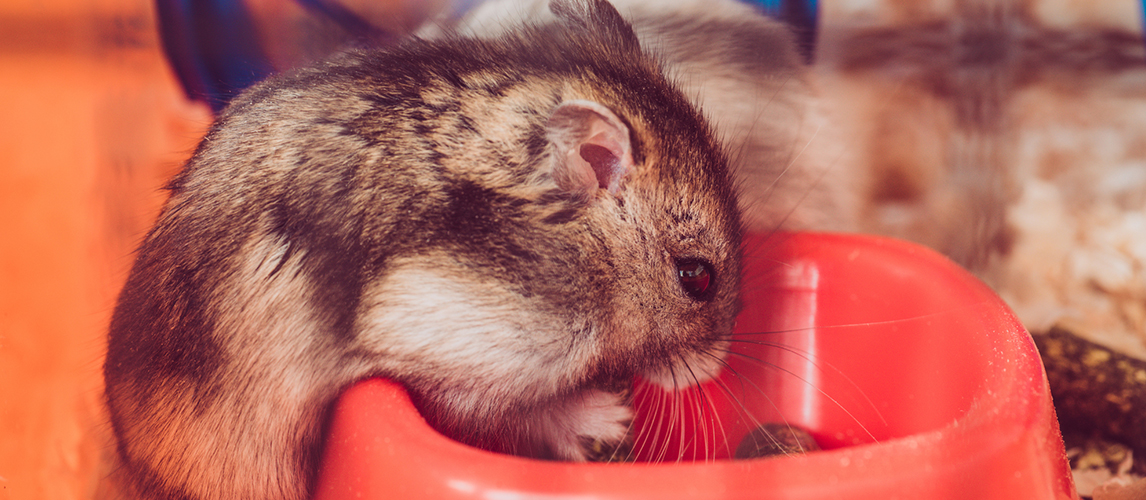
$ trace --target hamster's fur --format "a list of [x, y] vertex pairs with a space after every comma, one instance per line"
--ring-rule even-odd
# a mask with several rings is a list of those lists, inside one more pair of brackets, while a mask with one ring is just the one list
[[270, 79], [243, 94], [224, 112], [170, 188], [170, 198], [144, 242], [112, 317], [105, 369], [107, 399], [123, 472], [135, 493], [145, 498], [216, 499], [303, 499], [313, 484], [325, 416], [342, 388], [367, 376], [386, 376], [405, 384], [430, 423], [449, 436], [481, 448], [535, 457], [581, 460], [590, 440], [621, 441], [631, 413], [609, 388], [637, 374], [668, 384], [693, 382], [714, 374], [738, 308], [740, 224], [725, 152], [700, 114], [664, 75], [656, 60], [642, 53], [632, 29], [607, 2], [556, 2], [552, 6], [560, 21], [487, 39], [412, 40], [392, 49], [349, 51], [325, 62]]
[[[667, 74], [700, 109], [730, 153], [730, 162], [746, 229], [763, 233], [784, 230], [857, 231], [861, 202], [857, 187], [863, 184], [864, 175], [841, 164], [841, 144], [821, 107], [817, 87], [797, 49], [790, 28], [768, 17], [741, 0], [609, 0], [631, 24], [644, 49], [657, 55]], [[546, 7], [547, 0], [485, 0], [459, 20], [448, 13], [426, 24], [419, 33], [427, 38], [452, 33], [493, 38], [524, 25], [552, 22], [554, 18]]]

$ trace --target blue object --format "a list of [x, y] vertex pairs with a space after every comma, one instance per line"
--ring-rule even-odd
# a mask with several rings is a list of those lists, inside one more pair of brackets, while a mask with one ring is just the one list
[[[276, 72], [258, 37], [257, 23], [242, 0], [156, 0], [160, 34], [164, 49], [189, 98], [207, 103], [217, 115], [233, 97], [249, 86]], [[818, 22], [818, 0], [741, 0], [757, 6], [766, 14], [790, 24], [796, 33], [800, 48], [807, 62], [812, 62]], [[296, 1], [310, 14], [331, 21], [354, 39], [385, 39], [387, 34], [335, 0], [281, 0], [285, 2]], [[458, 18], [481, 0], [455, 0], [452, 11]]]
[[302, 5], [313, 13], [320, 15], [334, 22], [357, 38], [368, 38], [380, 35], [380, 30], [335, 0], [296, 0]]
[[[818, 29], [818, 0], [741, 0], [758, 6], [765, 14], [788, 24], [796, 35], [799, 48], [807, 63], [813, 62]], [[1142, 0], [1145, 5], [1146, 0]]]
[[189, 98], [206, 102], [217, 115], [233, 97], [249, 86], [269, 76], [273, 69], [258, 40], [254, 22], [244, 4], [237, 0], [157, 0], [156, 4], [161, 38], [164, 49]]

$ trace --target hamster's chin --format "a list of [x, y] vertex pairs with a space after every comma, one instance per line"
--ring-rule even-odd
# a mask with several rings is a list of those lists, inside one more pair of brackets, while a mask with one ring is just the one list
[[642, 374], [642, 378], [667, 390], [678, 390], [701, 384], [718, 377], [723, 370], [726, 363], [724, 359], [727, 348], [721, 345], [702, 351], [690, 351], [676, 356], [673, 363], [651, 368]]

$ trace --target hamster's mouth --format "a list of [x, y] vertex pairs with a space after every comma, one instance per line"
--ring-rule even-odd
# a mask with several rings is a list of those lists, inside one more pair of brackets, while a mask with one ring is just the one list
[[[679, 390], [698, 385], [718, 377], [724, 368], [727, 349], [725, 345], [717, 345], [707, 349], [695, 351], [688, 351], [675, 356], [671, 363], [653, 366], [641, 373], [642, 378], [665, 389], [672, 390]], [[726, 340], [720, 344], [727, 344]]]

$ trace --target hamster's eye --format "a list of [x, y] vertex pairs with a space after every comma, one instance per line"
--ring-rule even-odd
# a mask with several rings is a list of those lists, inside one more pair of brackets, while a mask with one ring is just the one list
[[710, 297], [710, 290], [714, 273], [711, 264], [699, 259], [681, 259], [676, 261], [676, 266], [680, 283], [687, 294], [694, 299], [699, 300], [704, 300]]

